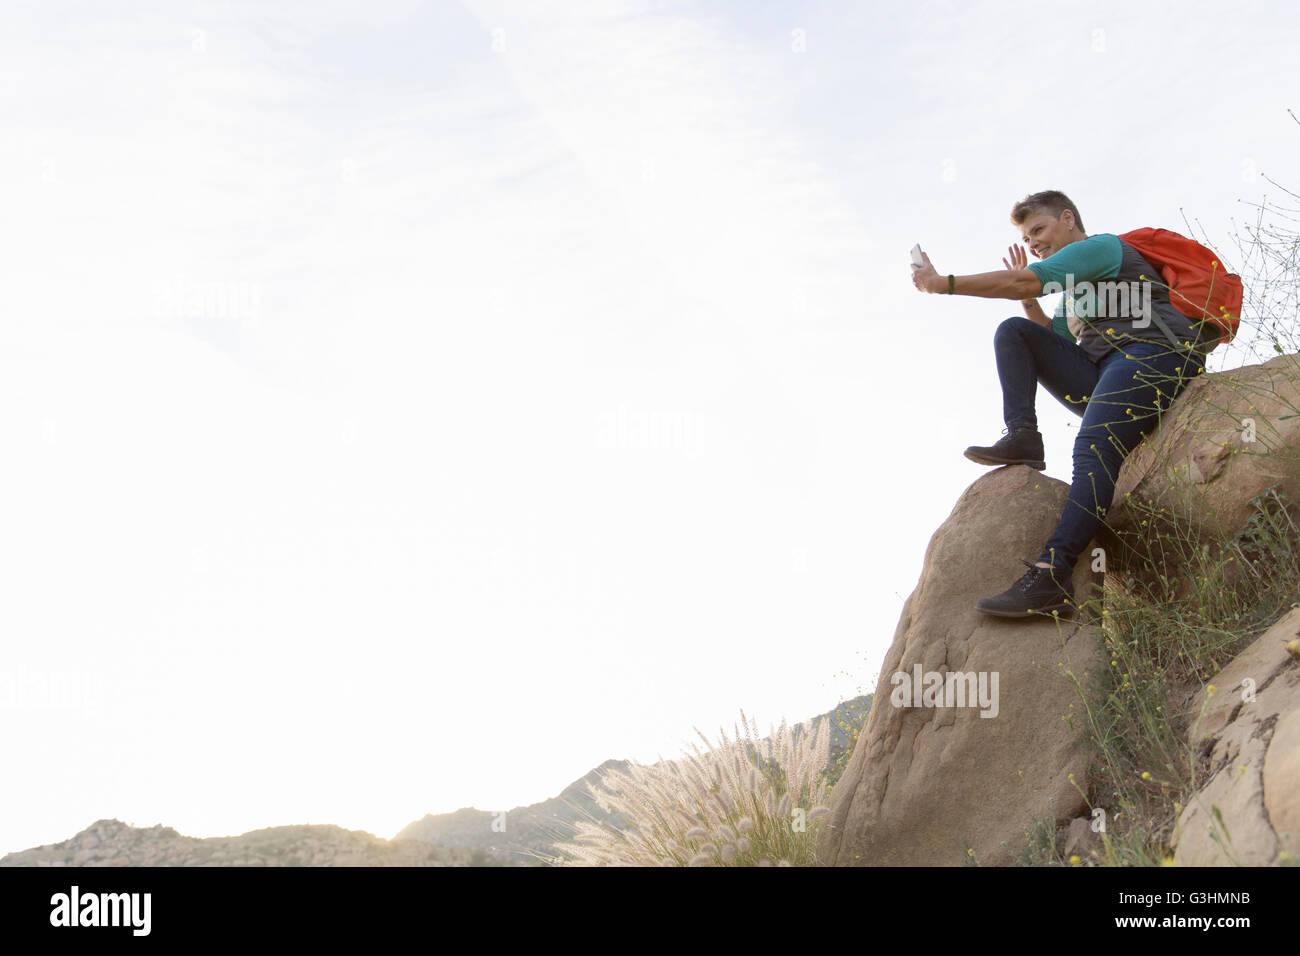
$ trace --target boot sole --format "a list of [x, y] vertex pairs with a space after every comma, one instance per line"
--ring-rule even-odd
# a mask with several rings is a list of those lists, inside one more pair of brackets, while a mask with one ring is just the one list
[[963, 455], [970, 460], [979, 464], [999, 466], [1021, 464], [1039, 470], [1045, 470], [1045, 461], [1024, 459], [1014, 460], [998, 460], [966, 451]]

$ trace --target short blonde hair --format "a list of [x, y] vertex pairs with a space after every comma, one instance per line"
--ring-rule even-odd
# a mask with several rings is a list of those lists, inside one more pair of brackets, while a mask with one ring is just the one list
[[1011, 221], [1014, 225], [1021, 226], [1027, 217], [1038, 212], [1047, 212], [1058, 218], [1063, 210], [1072, 211], [1077, 228], [1082, 232], [1086, 232], [1077, 208], [1073, 202], [1061, 191], [1049, 190], [1028, 195], [1014, 205], [1011, 214]]

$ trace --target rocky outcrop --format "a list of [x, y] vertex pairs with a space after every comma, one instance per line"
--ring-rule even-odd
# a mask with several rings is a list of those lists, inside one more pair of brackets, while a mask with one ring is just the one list
[[0, 859], [0, 866], [457, 866], [471, 866], [472, 854], [468, 850], [444, 848], [409, 840], [385, 840], [371, 834], [329, 825], [302, 825], [260, 829], [234, 837], [198, 838], [182, 836], [170, 827], [135, 828], [115, 819], [98, 821], [67, 841], [9, 854]]
[[[819, 841], [819, 857], [833, 865], [1011, 863], [1031, 823], [1052, 817], [1069, 856], [1092, 857], [1099, 841], [1087, 821], [1085, 758], [1066, 717], [1077, 691], [1055, 675], [1067, 669], [1082, 673], [1102, 663], [1092, 622], [1004, 621], [983, 617], [972, 607], [977, 598], [1000, 591], [1022, 571], [1016, 559], [1033, 557], [1059, 517], [1067, 487], [1023, 468], [1002, 468], [973, 483], [929, 545], [919, 583], [905, 606], [878, 684], [874, 708], [839, 787], [832, 794], [832, 812]], [[1191, 595], [1192, 575], [1205, 575], [1207, 553], [1234, 559], [1213, 566], [1230, 587], [1235, 569], [1250, 564], [1255, 574], [1300, 522], [1300, 356], [1286, 354], [1263, 364], [1202, 376], [1184, 390], [1155, 431], [1123, 464], [1110, 514], [1094, 545], [1104, 545], [1108, 587], [1157, 600]], [[1188, 745], [1197, 756], [1197, 793], [1181, 807], [1172, 841], [1178, 865], [1268, 864], [1300, 858], [1300, 647], [1300, 605], [1296, 605], [1222, 670], [1192, 701]], [[974, 709], [943, 701], [931, 707], [892, 697], [894, 680], [912, 673], [999, 672], [1002, 702], [997, 719], [982, 719]], [[1089, 582], [1088, 561], [1076, 567], [1076, 593]], [[1139, 593], [1138, 583], [1162, 585]]]
[[1198, 716], [1189, 729], [1188, 744], [1202, 757], [1204, 783], [1179, 816], [1172, 840], [1177, 865], [1263, 865], [1279, 862], [1283, 853], [1300, 859], [1300, 664], [1287, 651], [1286, 644], [1300, 636], [1300, 611], [1299, 607], [1284, 616], [1229, 663], [1192, 701], [1191, 713]]
[[[1066, 722], [1077, 694], [1062, 673], [1070, 669], [1080, 677], [1099, 661], [1097, 633], [1087, 621], [1009, 620], [986, 616], [974, 609], [978, 599], [1000, 592], [1025, 572], [1020, 559], [1033, 560], [1059, 519], [1069, 486], [1022, 465], [995, 469], [970, 486], [928, 545], [919, 582], [906, 603], [878, 682], [870, 714], [839, 785], [832, 792], [831, 812], [819, 835], [818, 858], [827, 865], [943, 865], [1012, 863], [1036, 818], [1050, 817], [1059, 825], [1086, 813], [1087, 763], [1078, 732]], [[962, 674], [984, 675], [997, 707], [970, 706], [953, 694], [930, 705], [924, 698], [905, 700], [904, 689], [935, 673], [957, 688]], [[1083, 598], [1100, 581], [1083, 559], [1075, 570], [1075, 594]]]
[[1286, 354], [1262, 364], [1199, 376], [1182, 391], [1152, 436], [1127, 457], [1118, 476], [1114, 503], [1099, 541], [1113, 552], [1110, 571], [1126, 565], [1135, 571], [1149, 560], [1158, 567], [1172, 563], [1181, 555], [1167, 551], [1171, 540], [1212, 543], [1231, 539], [1246, 528], [1254, 509], [1250, 501], [1273, 487], [1293, 506], [1300, 505], [1300, 355]]

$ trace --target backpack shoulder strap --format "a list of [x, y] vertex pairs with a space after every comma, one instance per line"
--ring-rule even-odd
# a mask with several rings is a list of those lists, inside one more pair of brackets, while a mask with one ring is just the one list
[[1157, 327], [1171, 343], [1175, 349], [1179, 349], [1183, 348], [1164, 321], [1159, 316], [1157, 312], [1152, 308], [1150, 317]]

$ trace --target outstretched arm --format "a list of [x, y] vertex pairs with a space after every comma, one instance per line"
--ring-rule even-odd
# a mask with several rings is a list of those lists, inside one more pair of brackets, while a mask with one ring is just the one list
[[[954, 276], [953, 294], [992, 298], [1023, 300], [1036, 297], [1041, 293], [1042, 283], [1034, 272], [1026, 268], [1020, 269]], [[938, 273], [931, 263], [927, 254], [923, 253], [925, 265], [921, 267], [912, 266], [914, 285], [921, 291], [933, 294], [948, 293], [948, 277]]]

